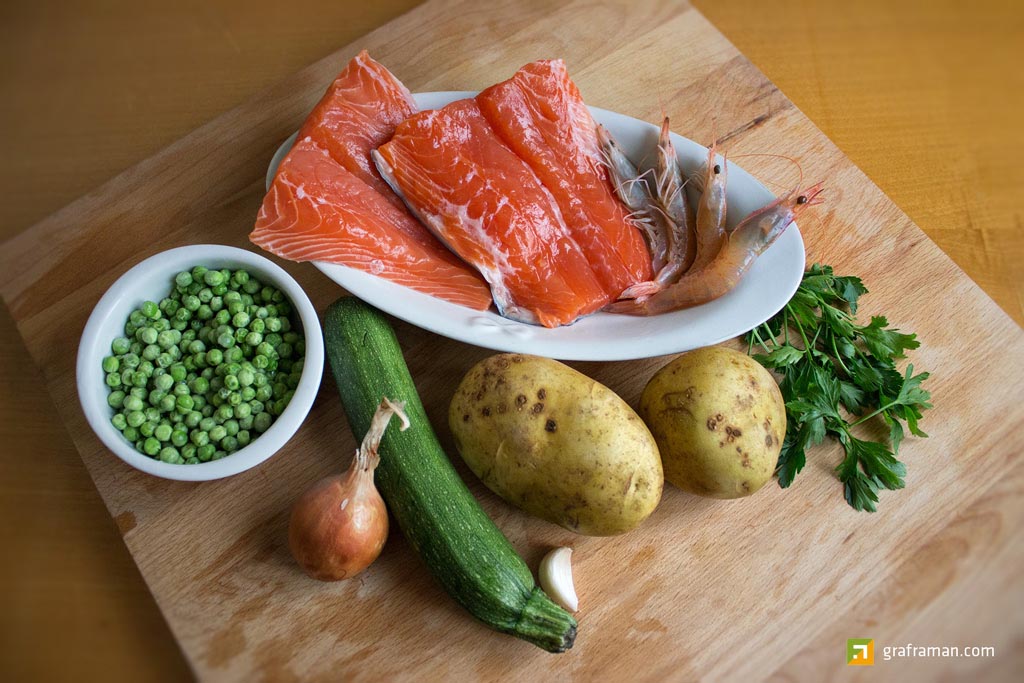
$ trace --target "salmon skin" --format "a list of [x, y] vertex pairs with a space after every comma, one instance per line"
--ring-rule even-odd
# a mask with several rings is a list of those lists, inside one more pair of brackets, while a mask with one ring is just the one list
[[376, 166], [387, 181], [437, 237], [478, 270], [489, 283], [494, 300], [502, 315], [516, 320], [551, 327], [567, 324], [602, 307], [612, 299], [601, 285], [582, 250], [572, 238], [556, 202], [531, 168], [496, 135], [473, 99], [456, 101], [438, 110], [418, 113], [398, 125], [391, 140], [372, 153]]
[[605, 290], [614, 298], [631, 285], [651, 279], [651, 258], [641, 233], [633, 224], [621, 202], [616, 197], [599, 148], [595, 123], [576, 86], [569, 76], [563, 60], [539, 60], [524, 66], [511, 78], [484, 90], [476, 98], [482, 114], [503, 142], [527, 163], [554, 198], [572, 237], [581, 248]]
[[371, 58], [365, 49], [351, 60], [335, 80], [307, 118], [300, 130], [297, 139], [310, 138], [327, 151], [337, 163], [404, 210], [403, 204], [382, 179], [370, 159], [370, 151], [389, 139], [398, 123], [415, 113], [418, 109], [408, 89], [385, 67]]
[[261, 207], [250, 240], [261, 248], [293, 261], [324, 261], [358, 269], [439, 298], [478, 310], [485, 310], [492, 304], [489, 289], [480, 276], [445, 248], [406, 211], [398, 209], [383, 195], [335, 161], [328, 151], [308, 137], [298, 141], [283, 161]]

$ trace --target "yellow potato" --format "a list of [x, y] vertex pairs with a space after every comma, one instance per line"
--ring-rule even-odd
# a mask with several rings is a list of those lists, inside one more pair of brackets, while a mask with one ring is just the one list
[[660, 500], [663, 484], [662, 466], [653, 436], [636, 413], [611, 390], [557, 361], [528, 355], [500, 354], [481, 361], [466, 374], [450, 403], [449, 420], [457, 448], [472, 471], [497, 495], [528, 513], [585, 535], [614, 535], [632, 529], [649, 516]]
[[640, 413], [657, 441], [663, 462], [665, 479], [683, 490], [712, 498], [739, 498], [755, 492], [770, 479], [776, 466], [786, 428], [785, 406], [776, 381], [766, 369], [745, 354], [722, 347], [707, 347], [681, 355], [657, 372], [644, 390], [640, 405]]

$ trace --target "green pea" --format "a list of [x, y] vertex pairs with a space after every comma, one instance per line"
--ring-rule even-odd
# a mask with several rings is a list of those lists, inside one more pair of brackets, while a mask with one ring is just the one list
[[204, 417], [199, 423], [198, 428], [204, 432], [208, 432], [215, 427], [217, 423], [215, 419], [211, 417]]
[[226, 457], [227, 453], [225, 451], [219, 450], [214, 453], [214, 454], [211, 459], [212, 460], [218, 460], [223, 458]]
[[143, 348], [143, 344], [138, 341], [134, 341], [130, 346], [130, 353], [137, 356], [141, 354]]
[[293, 354], [293, 349], [291, 345], [283, 341], [277, 348], [278, 355], [284, 358], [288, 358]]
[[214, 270], [210, 270], [205, 273], [203, 281], [209, 286], [212, 287], [223, 283], [224, 277], [220, 271]]
[[[227, 295], [225, 295], [225, 300], [226, 310], [232, 317], [246, 312], [246, 306], [240, 301], [235, 301], [227, 302]], [[233, 293], [232, 291], [227, 294]]]
[[276, 317], [268, 317], [265, 321], [266, 329], [271, 332], [279, 332], [281, 329], [281, 322], [280, 318]]
[[183, 429], [176, 429], [171, 432], [170, 440], [173, 445], [179, 448], [185, 446], [188, 442], [188, 432]]
[[220, 442], [221, 447], [227, 452], [231, 453], [239, 449], [237, 438], [229, 435], [226, 435]]
[[192, 274], [186, 271], [178, 273], [175, 277], [175, 282], [178, 287], [185, 288], [192, 284], [193, 280]]
[[194, 407], [194, 401], [192, 397], [188, 395], [179, 395], [176, 400], [176, 408], [179, 413], [188, 413], [192, 411]]
[[112, 372], [106, 375], [105, 380], [106, 385], [111, 388], [116, 388], [121, 386], [121, 377], [117, 372]]
[[174, 385], [172, 389], [172, 393], [177, 397], [187, 395], [191, 392], [185, 382], [179, 382]]
[[232, 418], [234, 415], [234, 410], [232, 406], [228, 404], [220, 405], [215, 414], [216, 419], [222, 422]]
[[116, 337], [111, 344], [111, 351], [116, 355], [122, 355], [128, 353], [130, 346], [130, 340], [125, 337]]
[[144, 404], [142, 400], [134, 395], [131, 395], [124, 398], [123, 405], [124, 409], [128, 411], [140, 411], [144, 408]]
[[200, 447], [205, 445], [209, 443], [209, 434], [205, 431], [192, 431], [190, 434], [190, 439], [193, 444]]
[[137, 440], [139, 436], [137, 428], [133, 427], [129, 423], [123, 431], [123, 434], [126, 439], [133, 442]]
[[195, 457], [191, 457], [184, 460], [185, 465], [186, 464], [198, 464], [201, 462]]
[[236, 391], [240, 386], [240, 380], [236, 375], [230, 374], [224, 377], [224, 386], [228, 389], [232, 391]]
[[253, 426], [256, 432], [262, 433], [269, 429], [273, 419], [269, 413], [265, 412], [261, 412], [254, 417]]
[[143, 315], [147, 318], [154, 320], [160, 317], [160, 311], [158, 305], [152, 301], [145, 301], [140, 309]]
[[264, 355], [260, 354], [255, 356], [252, 360], [253, 366], [260, 370], [264, 370], [268, 368], [270, 364], [269, 359]]
[[[211, 310], [218, 313], [222, 311], [224, 306], [222, 297], [216, 295], [216, 287], [214, 291], [215, 296], [211, 298], [210, 304]], [[228, 311], [223, 311], [226, 313]]]
[[183, 424], [189, 429], [195, 429], [200, 423], [202, 416], [200, 412], [195, 409], [184, 416]]
[[244, 352], [239, 347], [232, 347], [224, 351], [224, 358], [227, 362], [236, 363], [244, 359]]
[[226, 430], [228, 436], [235, 436], [238, 432], [240, 430], [240, 426], [238, 421], [234, 419], [230, 419], [224, 422], [223, 426]]
[[223, 361], [223, 352], [220, 350], [215, 348], [208, 351], [205, 358], [207, 363], [212, 366], [216, 366], [220, 365]]
[[[180, 457], [178, 450], [172, 446], [168, 446], [159, 450], [159, 458], [162, 462], [174, 464]], [[146, 443], [147, 453], [149, 452], [149, 439]]]
[[159, 319], [153, 320], [149, 325], [158, 332], [157, 333], [170, 329], [169, 321], [160, 317]]
[[251, 295], [254, 295], [261, 290], [262, 284], [255, 278], [249, 278], [246, 282], [242, 283], [242, 287], [243, 291]]
[[221, 296], [227, 292], [228, 288], [226, 284], [222, 282], [222, 284], [212, 287], [212, 291], [215, 296]]
[[166, 397], [166, 391], [157, 388], [150, 391], [148, 395], [147, 400], [150, 405], [159, 407], [160, 402], [162, 398]]
[[216, 452], [216, 447], [211, 444], [207, 443], [198, 447], [196, 457], [202, 462], [208, 462]]
[[162, 412], [168, 413], [175, 410], [177, 404], [176, 399], [173, 395], [165, 395], [160, 400], [158, 407]]
[[180, 448], [180, 455], [188, 461], [188, 459], [195, 457], [197, 453], [197, 448], [193, 443], [188, 442], [178, 448]]
[[241, 397], [244, 402], [249, 402], [255, 399], [256, 393], [256, 389], [251, 386], [247, 387], [243, 387], [239, 392]]
[[233, 406], [233, 414], [235, 418], [241, 419], [250, 416], [252, 411], [251, 406], [247, 403], [242, 402], [237, 405]]
[[173, 299], [168, 298], [161, 301], [160, 307], [166, 316], [172, 317], [176, 314], [180, 307], [180, 303]]
[[167, 424], [160, 424], [155, 428], [154, 433], [155, 438], [162, 442], [168, 441], [170, 439], [172, 432], [172, 427]]
[[142, 358], [145, 360], [150, 361], [154, 361], [159, 356], [160, 352], [159, 346], [154, 343], [150, 343], [143, 349]]
[[165, 350], [171, 347], [174, 343], [174, 335], [172, 330], [167, 330], [159, 333], [156, 342], [161, 349]]
[[222, 325], [226, 325], [230, 322], [231, 318], [231, 314], [226, 310], [217, 310], [212, 320], [219, 326]]
[[209, 387], [209, 382], [201, 376], [191, 380], [190, 385], [191, 391], [196, 394], [205, 394]]
[[148, 421], [154, 423], [154, 427], [157, 422], [161, 419], [161, 414], [158, 408], [149, 406], [148, 406], [143, 409], [143, 413], [144, 413]]
[[225, 348], [229, 348], [235, 345], [235, 337], [229, 333], [224, 333], [219, 335], [217, 339], [217, 343], [221, 346]]
[[193, 395], [192, 398], [194, 403], [193, 410], [199, 410], [203, 408], [208, 403], [203, 395]]
[[107, 356], [103, 358], [101, 365], [104, 372], [109, 373], [117, 372], [120, 364], [118, 358], [111, 356]]
[[153, 436], [155, 429], [156, 425], [152, 422], [147, 421], [139, 425], [138, 429], [141, 436], [147, 438]]
[[169, 370], [170, 375], [174, 382], [181, 382], [185, 380], [187, 376], [187, 368], [183, 364], [179, 363], [171, 366]]
[[212, 417], [214, 411], [214, 407], [210, 404], [203, 406], [200, 411], [204, 418]]
[[204, 281], [204, 276], [208, 269], [203, 266], [196, 266], [191, 269], [191, 275], [194, 281], [199, 282]]
[[169, 367], [174, 363], [174, 359], [171, 354], [167, 353], [160, 353], [155, 360], [158, 367], [165, 369]]
[[226, 437], [227, 433], [225, 428], [221, 425], [217, 425], [212, 429], [210, 430], [209, 435], [210, 440], [214, 442], [218, 442], [222, 439]]
[[260, 332], [251, 331], [244, 337], [244, 343], [250, 346], [255, 347], [259, 345], [263, 340], [263, 336]]
[[240, 447], [244, 447], [248, 445], [251, 441], [250, 434], [248, 430], [241, 430], [237, 433], [236, 438]]
[[253, 428], [253, 417], [251, 416], [238, 420], [239, 426], [240, 431], [247, 431]]
[[139, 356], [133, 353], [129, 353], [122, 356], [120, 360], [120, 365], [124, 367], [133, 369], [138, 367], [140, 360]]
[[159, 333], [153, 326], [148, 326], [139, 329], [136, 334], [137, 341], [147, 345], [154, 344], [157, 340]]
[[112, 408], [117, 409], [121, 408], [126, 397], [125, 391], [115, 390], [108, 394], [107, 401], [108, 405]]
[[112, 425], [120, 431], [124, 431], [127, 425], [127, 421], [125, 415], [121, 413], [117, 413], [111, 417], [111, 421]]
[[250, 276], [248, 272], [244, 270], [238, 270], [233, 273], [232, 278], [232, 283], [238, 286], [244, 286], [250, 280]]
[[243, 344], [248, 334], [248, 329], [243, 327], [235, 329], [233, 334], [236, 344]]

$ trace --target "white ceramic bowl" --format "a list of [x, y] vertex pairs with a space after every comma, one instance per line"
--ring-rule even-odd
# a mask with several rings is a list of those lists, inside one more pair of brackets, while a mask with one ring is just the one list
[[[281, 268], [266, 258], [243, 249], [219, 245], [194, 245], [168, 250], [146, 259], [121, 276], [100, 299], [89, 318], [80, 341], [76, 370], [79, 399], [88, 422], [101, 441], [117, 456], [136, 469], [163, 478], [186, 481], [214, 480], [243, 472], [269, 459], [293, 436], [309, 412], [319, 387], [324, 363], [323, 339], [317, 313], [298, 283]], [[110, 422], [113, 412], [107, 402], [108, 390], [101, 365], [103, 357], [110, 354], [111, 340], [123, 335], [123, 327], [130, 313], [146, 300], [159, 301], [171, 291], [174, 274], [197, 265], [219, 268], [244, 268], [257, 278], [280, 289], [290, 300], [301, 322], [306, 342], [305, 361], [300, 381], [288, 406], [267, 431], [253, 440], [249, 445], [219, 460], [196, 464], [169, 464], [139, 453]]]

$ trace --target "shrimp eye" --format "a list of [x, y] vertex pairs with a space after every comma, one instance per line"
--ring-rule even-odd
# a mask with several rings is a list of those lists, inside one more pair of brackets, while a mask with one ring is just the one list
[[796, 203], [799, 204], [803, 204], [807, 203], [808, 200], [806, 196], [801, 195], [797, 198]]
[[713, 171], [716, 175], [721, 173], [721, 166], [716, 164], [713, 168]]

